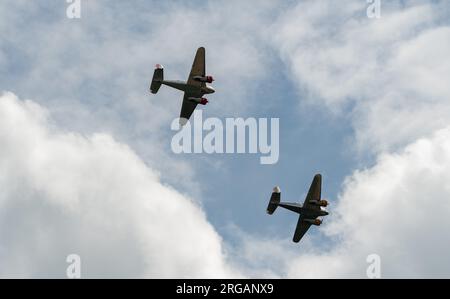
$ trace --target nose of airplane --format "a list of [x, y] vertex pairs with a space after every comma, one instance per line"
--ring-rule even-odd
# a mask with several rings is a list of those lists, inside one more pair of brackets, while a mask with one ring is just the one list
[[215, 93], [215, 89], [211, 87], [209, 87], [211, 93]]

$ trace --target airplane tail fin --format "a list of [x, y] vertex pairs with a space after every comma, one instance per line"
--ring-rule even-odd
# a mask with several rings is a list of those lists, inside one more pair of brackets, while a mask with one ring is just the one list
[[156, 94], [159, 90], [164, 79], [164, 70], [162, 65], [157, 64], [154, 73], [150, 88], [150, 91], [154, 94]]
[[275, 211], [277, 209], [279, 202], [280, 204], [281, 192], [279, 187], [275, 187], [271, 196], [267, 209], [267, 213], [270, 215], [272, 215]]

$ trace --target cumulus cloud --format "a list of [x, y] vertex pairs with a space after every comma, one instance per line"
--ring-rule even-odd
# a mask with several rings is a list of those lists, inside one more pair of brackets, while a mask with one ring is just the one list
[[[32, 93], [40, 97], [35, 101], [46, 101], [60, 109], [51, 108], [53, 112], [70, 113], [71, 105], [81, 105], [80, 109], [85, 108], [83, 104], [89, 104], [90, 108], [102, 108], [94, 114], [101, 120], [90, 119], [89, 125], [115, 125], [122, 120], [119, 114], [131, 113], [139, 126], [133, 129], [141, 129], [158, 126], [177, 117], [179, 113], [180, 95], [177, 91], [169, 94], [164, 88], [156, 100], [147, 93], [155, 63], [165, 64], [167, 77], [183, 80], [187, 79], [197, 47], [204, 45], [207, 49], [208, 71], [219, 79], [214, 84], [221, 92], [213, 96], [219, 104], [226, 100], [230, 105], [211, 105], [208, 111], [234, 113], [250, 107], [249, 101], [240, 100], [258, 85], [258, 79], [264, 77], [270, 62], [261, 45], [258, 30], [267, 19], [267, 15], [277, 5], [270, 1], [259, 1], [256, 6], [251, 2], [229, 1], [225, 3], [207, 2], [199, 6], [186, 3], [137, 1], [131, 6], [118, 1], [113, 3], [103, 0], [82, 3], [82, 20], [67, 20], [65, 12], [68, 3], [54, 4], [30, 4], [25, 0], [1, 2], [0, 35], [6, 44], [0, 51], [10, 59], [21, 57], [20, 61], [13, 61], [17, 73], [23, 76], [20, 86], [27, 94]], [[27, 26], [27, 30], [17, 31], [25, 14], [34, 26]], [[40, 87], [47, 82], [54, 82], [53, 88], [44, 90]], [[59, 97], [65, 97], [65, 101], [61, 102]], [[93, 102], [81, 103], [89, 99]]]
[[[341, 193], [324, 227], [325, 234], [333, 241], [323, 246], [318, 239], [303, 245], [301, 255], [289, 248], [289, 261], [280, 261], [277, 266], [287, 277], [365, 277], [367, 267], [366, 256], [376, 253], [382, 258], [382, 277], [448, 277], [450, 261], [446, 256], [450, 243], [445, 231], [450, 225], [447, 216], [450, 212], [449, 190], [450, 160], [449, 98], [450, 89], [445, 79], [450, 76], [450, 65], [446, 56], [450, 49], [450, 28], [445, 20], [446, 2], [412, 2], [407, 5], [382, 2], [382, 19], [368, 19], [366, 15], [367, 4], [363, 1], [351, 1], [344, 4], [333, 1], [305, 1], [295, 5], [289, 12], [281, 15], [271, 30], [278, 33], [274, 40], [288, 72], [298, 87], [301, 102], [328, 108], [331, 112], [347, 117], [351, 122], [355, 132], [356, 149], [362, 153], [370, 153], [375, 159], [373, 166], [356, 171], [346, 179]], [[280, 239], [271, 251], [281, 251], [286, 244]], [[253, 248], [244, 244], [245, 248]]]
[[409, 145], [399, 153], [382, 155], [374, 167], [356, 172], [347, 179], [331, 222], [326, 228], [326, 232], [329, 236], [338, 240], [338, 245], [319, 254], [311, 253], [303, 256], [290, 266], [290, 276], [349, 277], [364, 277], [367, 269], [366, 257], [371, 254], [378, 254], [381, 258], [382, 277], [399, 278], [415, 278], [450, 277], [450, 260], [447, 253], [450, 249], [450, 237], [447, 232], [450, 222], [448, 218], [450, 209], [450, 127], [436, 132], [427, 138], [421, 139]]
[[258, 98], [250, 96], [259, 86], [259, 80], [269, 75], [270, 57], [266, 52], [259, 33], [278, 4], [272, 1], [250, 1], [202, 2], [201, 6], [186, 2], [134, 1], [132, 5], [122, 1], [82, 1], [82, 19], [70, 21], [66, 16], [67, 3], [63, 1], [40, 1], [36, 3], [22, 0], [6, 0], [0, 2], [0, 36], [2, 43], [0, 50], [1, 81], [0, 89], [13, 91], [24, 98], [31, 98], [51, 111], [54, 119], [63, 128], [88, 134], [99, 131], [109, 132], [122, 142], [129, 144], [147, 164], [160, 171], [164, 180], [196, 196], [203, 187], [196, 182], [194, 166], [181, 157], [175, 161], [168, 152], [172, 135], [170, 128], [171, 121], [179, 116], [182, 93], [169, 88], [162, 88], [157, 96], [150, 94], [148, 90], [155, 64], [160, 63], [166, 67], [165, 75], [169, 79], [187, 79], [197, 47], [205, 46], [207, 50], [207, 72], [218, 79], [213, 83], [218, 92], [209, 98], [210, 103], [205, 111], [208, 117], [226, 116], [243, 114], [259, 103]]
[[350, 119], [354, 127], [356, 138], [356, 148], [361, 151], [369, 151], [373, 153], [400, 148], [413, 141], [418, 137], [425, 136], [447, 125], [450, 113], [447, 103], [450, 93], [450, 89], [445, 79], [450, 75], [450, 62], [447, 58], [447, 54], [450, 50], [450, 28], [445, 14], [447, 2], [419, 2], [402, 5], [398, 2], [381, 2], [382, 17], [378, 19], [369, 19], [366, 15], [367, 2], [361, 1], [349, 1], [344, 4], [333, 1], [306, 1], [299, 4], [289, 12], [280, 16], [279, 21], [274, 24], [272, 30], [277, 33], [276, 46], [293, 76], [293, 80], [300, 86], [301, 98], [313, 103], [323, 105], [333, 112], [342, 113]]
[[[85, 277], [214, 277], [238, 276], [243, 272], [253, 277], [365, 277], [367, 255], [377, 253], [382, 258], [382, 277], [449, 277], [450, 262], [446, 255], [450, 246], [445, 230], [450, 224], [446, 217], [449, 213], [450, 139], [448, 97], [450, 36], [445, 14], [446, 1], [413, 2], [409, 5], [382, 2], [382, 19], [374, 20], [366, 18], [367, 3], [355, 0], [343, 4], [336, 1], [307, 1], [286, 4], [291, 9], [277, 12], [269, 0], [259, 5], [241, 4], [245, 9], [236, 10], [233, 3], [222, 6], [209, 1], [199, 12], [198, 7], [165, 5], [138, 15], [117, 3], [111, 7], [98, 0], [89, 7], [90, 15], [79, 23], [70, 23], [52, 7], [50, 21], [38, 4], [21, 1], [1, 2], [0, 34], [5, 45], [0, 51], [0, 64], [11, 73], [5, 80], [25, 94], [35, 94], [38, 102], [50, 107], [53, 117], [41, 106], [31, 101], [21, 101], [11, 94], [2, 95], [0, 103], [0, 261], [0, 276], [62, 277], [65, 272], [65, 257], [70, 253], [80, 253]], [[269, 63], [263, 49], [268, 45], [275, 47], [299, 90], [300, 97], [349, 118], [354, 128], [357, 150], [371, 152], [377, 159], [373, 166], [355, 172], [348, 177], [322, 231], [332, 240], [326, 244], [310, 235], [297, 248], [288, 240], [277, 240], [241, 233], [239, 245], [224, 244], [207, 220], [201, 209], [188, 198], [161, 182], [155, 167], [148, 167], [126, 144], [115, 141], [109, 134], [96, 134], [97, 129], [116, 132], [118, 136], [133, 136], [129, 142], [147, 162], [191, 185], [192, 167], [177, 163], [174, 171], [171, 166], [173, 162], [160, 152], [165, 137], [162, 126], [179, 107], [178, 94], [167, 91], [160, 94], [157, 101], [150, 101], [140, 91], [153, 63], [169, 61], [171, 77], [181, 77], [190, 66], [194, 49], [205, 41], [215, 56], [228, 58], [215, 61], [210, 70], [221, 78], [217, 99], [228, 102], [229, 113], [245, 108], [239, 102], [260, 83]], [[29, 30], [17, 32], [16, 27], [24, 12], [35, 21]], [[269, 27], [266, 22], [279, 12], [279, 18]], [[223, 248], [236, 256], [229, 260]], [[74, 95], [70, 101], [59, 101], [68, 95]], [[147, 2], [136, 1], [136, 5], [147, 6]], [[41, 88], [52, 81], [52, 88]], [[159, 14], [168, 8], [170, 14]], [[197, 35], [200, 26], [204, 35]]]
[[230, 260], [224, 252], [222, 240], [209, 223], [201, 209], [189, 199], [171, 188], [160, 183], [158, 175], [141, 161], [128, 146], [118, 143], [105, 133], [86, 136], [60, 130], [52, 122], [46, 110], [32, 101], [21, 101], [9, 92], [0, 98], [0, 223], [0, 247], [1, 277], [64, 277], [66, 266], [65, 259], [68, 254], [77, 253], [82, 257], [82, 273], [87, 277], [235, 277], [244, 273], [252, 277], [365, 277], [367, 255], [375, 253], [382, 257], [382, 277], [448, 277], [450, 241], [445, 230], [450, 224], [446, 216], [450, 213], [450, 129], [440, 130], [428, 138], [418, 140], [399, 153], [382, 155], [374, 167], [356, 172], [347, 179], [338, 203], [324, 228], [328, 237], [334, 241], [330, 248], [316, 246], [319, 240], [304, 240], [301, 253], [289, 246], [289, 240], [273, 240], [245, 234], [235, 227], [234, 232], [241, 236], [241, 244], [224, 246], [235, 256]]
[[450, 226], [449, 214], [450, 208], [450, 126], [416, 141], [397, 153], [385, 154], [379, 157], [375, 166], [356, 171], [347, 178], [337, 201], [333, 201], [329, 215], [320, 229], [328, 240], [309, 234], [298, 244], [294, 244], [289, 240], [270, 238], [264, 235], [259, 236], [244, 234], [237, 228], [233, 228], [240, 241], [235, 255], [250, 276], [264, 277], [311, 278], [367, 278], [367, 271], [372, 262], [367, 262], [368, 257], [376, 253], [381, 259], [381, 278], [450, 278], [450, 259], [447, 254], [450, 249], [450, 237], [447, 231]]
[[6, 93], [0, 97], [0, 224], [0, 277], [64, 277], [67, 265], [65, 261], [67, 255], [74, 253], [80, 255], [82, 260], [82, 274], [86, 277], [223, 277], [239, 275], [227, 267], [220, 237], [208, 222], [202, 209], [189, 199], [168, 186], [161, 184], [157, 173], [151, 169], [127, 146], [117, 142], [108, 134], [95, 134], [86, 136], [62, 130], [53, 124], [46, 110], [32, 101], [21, 101], [14, 94]]

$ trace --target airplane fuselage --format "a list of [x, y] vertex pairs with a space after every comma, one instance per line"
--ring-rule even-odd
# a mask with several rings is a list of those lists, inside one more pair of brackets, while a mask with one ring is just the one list
[[212, 87], [207, 85], [203, 86], [198, 86], [186, 84], [188, 83], [184, 81], [163, 80], [165, 81], [161, 81], [161, 84], [174, 88], [178, 90], [183, 91], [193, 96], [196, 96], [201, 97], [206, 94], [211, 94], [215, 92], [215, 91]]
[[279, 202], [278, 206], [294, 212], [302, 215], [309, 218], [309, 217], [316, 218], [320, 216], [325, 216], [329, 214], [328, 212], [321, 209], [319, 210], [315, 209], [311, 209], [303, 207], [301, 204], [293, 203], [287, 203]]

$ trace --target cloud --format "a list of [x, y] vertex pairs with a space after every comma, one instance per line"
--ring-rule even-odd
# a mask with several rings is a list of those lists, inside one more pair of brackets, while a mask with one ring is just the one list
[[382, 1], [382, 19], [369, 19], [366, 15], [367, 4], [363, 1], [351, 1], [344, 4], [333, 1], [306, 1], [297, 5], [289, 12], [281, 16], [271, 29], [276, 33], [275, 44], [301, 94], [302, 103], [306, 102], [322, 105], [331, 111], [348, 117], [352, 123], [355, 133], [356, 144], [355, 148], [361, 152], [371, 152], [375, 154], [387, 150], [398, 149], [422, 136], [426, 136], [448, 124], [450, 113], [447, 103], [450, 93], [450, 89], [445, 79], [450, 75], [450, 62], [447, 58], [447, 54], [450, 50], [450, 30], [445, 13], [448, 2], [420, 2], [403, 5], [398, 2], [387, 3]]
[[[0, 237], [0, 276], [62, 277], [65, 273], [65, 257], [71, 253], [80, 253], [85, 277], [224, 277], [246, 274], [252, 277], [365, 277], [367, 254], [377, 253], [382, 257], [382, 277], [448, 277], [449, 261], [446, 257], [450, 244], [444, 230], [449, 226], [446, 216], [449, 212], [449, 109], [447, 103], [450, 93], [446, 79], [450, 72], [448, 57], [450, 44], [445, 1], [382, 4], [382, 19], [374, 20], [366, 18], [366, 2], [307, 1], [286, 4], [289, 9], [276, 11], [274, 2], [242, 3], [242, 9], [235, 9], [236, 1], [220, 5], [211, 1], [199, 11], [197, 6], [165, 4], [146, 11], [147, 1], [136, 1], [142, 8], [140, 15], [119, 3], [89, 2], [88, 13], [79, 23], [64, 19], [65, 5], [48, 7], [48, 12], [43, 13], [42, 5], [25, 1], [1, 2], [0, 34], [4, 43], [0, 53], [5, 85], [21, 94], [33, 96], [33, 101], [20, 101], [11, 94], [2, 95], [0, 103]], [[192, 166], [164, 155], [164, 142], [173, 112], [179, 109], [178, 93], [165, 89], [155, 100], [146, 97], [146, 88], [155, 62], [164, 63], [170, 77], [181, 78], [189, 68], [195, 48], [203, 44], [214, 57], [223, 57], [207, 67], [218, 79], [216, 86], [221, 92], [214, 96], [218, 103], [227, 102], [227, 113], [241, 112], [259, 102], [242, 103], [270, 72], [267, 46], [273, 47], [282, 58], [286, 72], [298, 88], [301, 103], [316, 104], [350, 120], [355, 132], [356, 149], [363, 153], [370, 152], [376, 159], [374, 166], [357, 171], [348, 177], [323, 230], [332, 241], [326, 243], [310, 234], [299, 247], [288, 240], [269, 239], [243, 233], [237, 246], [224, 243], [208, 222], [202, 210], [190, 199], [164, 184], [155, 169], [164, 169], [163, 175], [178, 183], [195, 187]], [[209, 115], [223, 114], [222, 105], [209, 107]], [[24, 19], [30, 20], [26, 30], [17, 31]]]
[[162, 179], [196, 196], [203, 187], [197, 183], [195, 169], [188, 159], [179, 156], [174, 160], [169, 150], [171, 137], [170, 122], [179, 116], [182, 94], [170, 88], [162, 88], [156, 96], [150, 94], [148, 90], [155, 63], [164, 64], [167, 79], [187, 79], [197, 47], [205, 46], [207, 50], [207, 71], [216, 77], [214, 85], [218, 92], [209, 98], [210, 102], [205, 112], [208, 117], [227, 116], [246, 113], [253, 107], [259, 107], [259, 98], [252, 95], [255, 90], [260, 88], [260, 80], [270, 75], [271, 57], [267, 52], [259, 33], [278, 4], [271, 1], [250, 1], [202, 2], [200, 6], [186, 2], [134, 1], [132, 5], [122, 1], [82, 1], [82, 19], [70, 21], [66, 16], [67, 2], [40, 2], [31, 4], [25, 0], [0, 2], [0, 34], [3, 43], [0, 49], [0, 61], [4, 71], [0, 89], [12, 90], [22, 98], [31, 98], [51, 111], [53, 118], [62, 128], [83, 133], [104, 132], [115, 136], [117, 140], [129, 144], [145, 162], [161, 172]]
[[[49, 101], [62, 109], [61, 105], [86, 105], [99, 110], [94, 112], [103, 119], [93, 124], [105, 123], [109, 117], [117, 121], [122, 119], [113, 113], [133, 113], [137, 120], [145, 122], [145, 126], [159, 126], [172, 120], [179, 115], [180, 93], [163, 90], [158, 96], [149, 98], [148, 86], [156, 63], [165, 64], [167, 77], [175, 79], [187, 79], [197, 47], [204, 45], [207, 49], [207, 70], [217, 77], [215, 84], [221, 92], [214, 96], [218, 104], [226, 100], [230, 105], [212, 105], [209, 110], [233, 113], [250, 107], [252, 103], [240, 101], [258, 85], [258, 79], [264, 77], [270, 61], [259, 41], [258, 29], [262, 26], [270, 9], [277, 6], [271, 1], [258, 1], [258, 5], [236, 1], [224, 3], [207, 2], [200, 6], [185, 3], [136, 1], [132, 6], [118, 2], [113, 3], [102, 0], [82, 3], [83, 18], [79, 20], [68, 20], [65, 14], [66, 2], [59, 5], [33, 4], [20, 0], [2, 2], [2, 21], [5, 26], [0, 29], [1, 36], [5, 38], [5, 46], [0, 51], [9, 58], [20, 56], [22, 69], [15, 71], [23, 77], [20, 86], [28, 93], [35, 92], [41, 101]], [[24, 14], [28, 16], [33, 26], [27, 26], [27, 30], [17, 31]], [[44, 90], [40, 87], [48, 82], [53, 82], [53, 88]], [[143, 111], [159, 111], [144, 115]], [[62, 103], [60, 97], [69, 98]], [[231, 12], [234, 18], [229, 18]], [[13, 66], [19, 67], [19, 62]], [[90, 98], [95, 96], [95, 102]]]
[[[382, 5], [382, 18], [378, 20], [368, 19], [366, 15], [367, 4], [362, 1], [354, 1], [344, 4], [333, 1], [305, 1], [293, 6], [291, 10], [281, 15], [271, 29], [275, 49], [279, 51], [289, 75], [298, 88], [300, 104], [317, 105], [351, 121], [355, 134], [355, 145], [348, 148], [374, 157], [373, 166], [356, 171], [347, 177], [341, 193], [322, 229], [331, 241], [324, 244], [322, 239], [302, 244], [302, 254], [290, 247], [282, 240], [273, 241], [271, 252], [288, 250], [289, 260], [277, 262], [276, 268], [281, 275], [291, 277], [365, 277], [367, 266], [366, 257], [373, 253], [381, 255], [383, 277], [449, 277], [450, 260], [445, 257], [450, 247], [450, 240], [446, 235], [445, 229], [450, 226], [447, 216], [450, 212], [449, 190], [450, 160], [449, 127], [450, 111], [447, 103], [450, 96], [450, 88], [445, 80], [450, 74], [450, 65], [446, 56], [450, 49], [448, 18], [445, 13], [448, 3], [439, 1], [431, 3], [416, 2], [405, 5], [395, 2]], [[258, 247], [244, 242], [244, 248]]]
[[349, 277], [364, 277], [367, 266], [366, 259], [369, 254], [378, 254], [381, 258], [382, 274], [383, 278], [415, 278], [450, 277], [450, 260], [447, 253], [450, 249], [450, 238], [446, 231], [450, 224], [448, 217], [450, 210], [450, 128], [436, 132], [427, 138], [421, 139], [409, 145], [399, 153], [382, 155], [374, 167], [358, 171], [347, 179], [337, 207], [333, 209], [332, 222], [325, 227], [328, 236], [337, 240], [337, 246], [323, 251], [319, 254], [312, 252], [299, 258], [290, 267], [290, 276]]
[[366, 261], [369, 255], [376, 254], [381, 258], [381, 278], [450, 278], [450, 259], [447, 254], [450, 249], [450, 237], [447, 232], [450, 222], [450, 184], [450, 126], [416, 141], [398, 152], [379, 156], [375, 166], [355, 171], [352, 175], [348, 176], [337, 201], [333, 201], [329, 209], [331, 213], [325, 220], [320, 230], [327, 238], [312, 234], [307, 234], [300, 244], [293, 244], [290, 240], [245, 234], [238, 227], [232, 230], [239, 238], [238, 245], [231, 249], [234, 257], [250, 277], [319, 278], [366, 278], [366, 272], [370, 264]]
[[87, 277], [226, 277], [239, 275], [227, 267], [221, 239], [207, 220], [201, 208], [189, 199], [168, 186], [161, 184], [158, 175], [151, 169], [126, 145], [119, 143], [107, 134], [96, 134], [85, 136], [60, 129], [51, 122], [46, 109], [31, 101], [21, 101], [14, 94], [6, 93], [0, 97], [0, 223], [0, 253], [0, 277], [64, 277], [67, 265], [65, 261], [67, 255], [74, 253], [79, 254], [82, 260], [82, 274]]
[[399, 153], [381, 155], [374, 167], [358, 171], [347, 179], [337, 204], [323, 229], [332, 242], [330, 247], [317, 246], [318, 239], [302, 242], [302, 253], [289, 245], [290, 240], [275, 240], [244, 234], [237, 228], [232, 229], [241, 239], [238, 245], [224, 244], [206, 218], [200, 207], [173, 189], [160, 183], [158, 175], [138, 158], [128, 146], [118, 143], [106, 134], [81, 135], [61, 130], [53, 124], [47, 110], [31, 101], [22, 101], [9, 92], [0, 97], [0, 212], [0, 261], [3, 265], [0, 273], [1, 277], [64, 277], [66, 266], [65, 259], [68, 254], [77, 253], [82, 257], [82, 273], [87, 277], [237, 277], [243, 274], [253, 277], [365, 277], [367, 255], [374, 253], [381, 255], [383, 277], [447, 277], [450, 261], [446, 257], [450, 244], [445, 230], [450, 224], [446, 217], [450, 212], [450, 128], [438, 131], [430, 137], [418, 140]]

